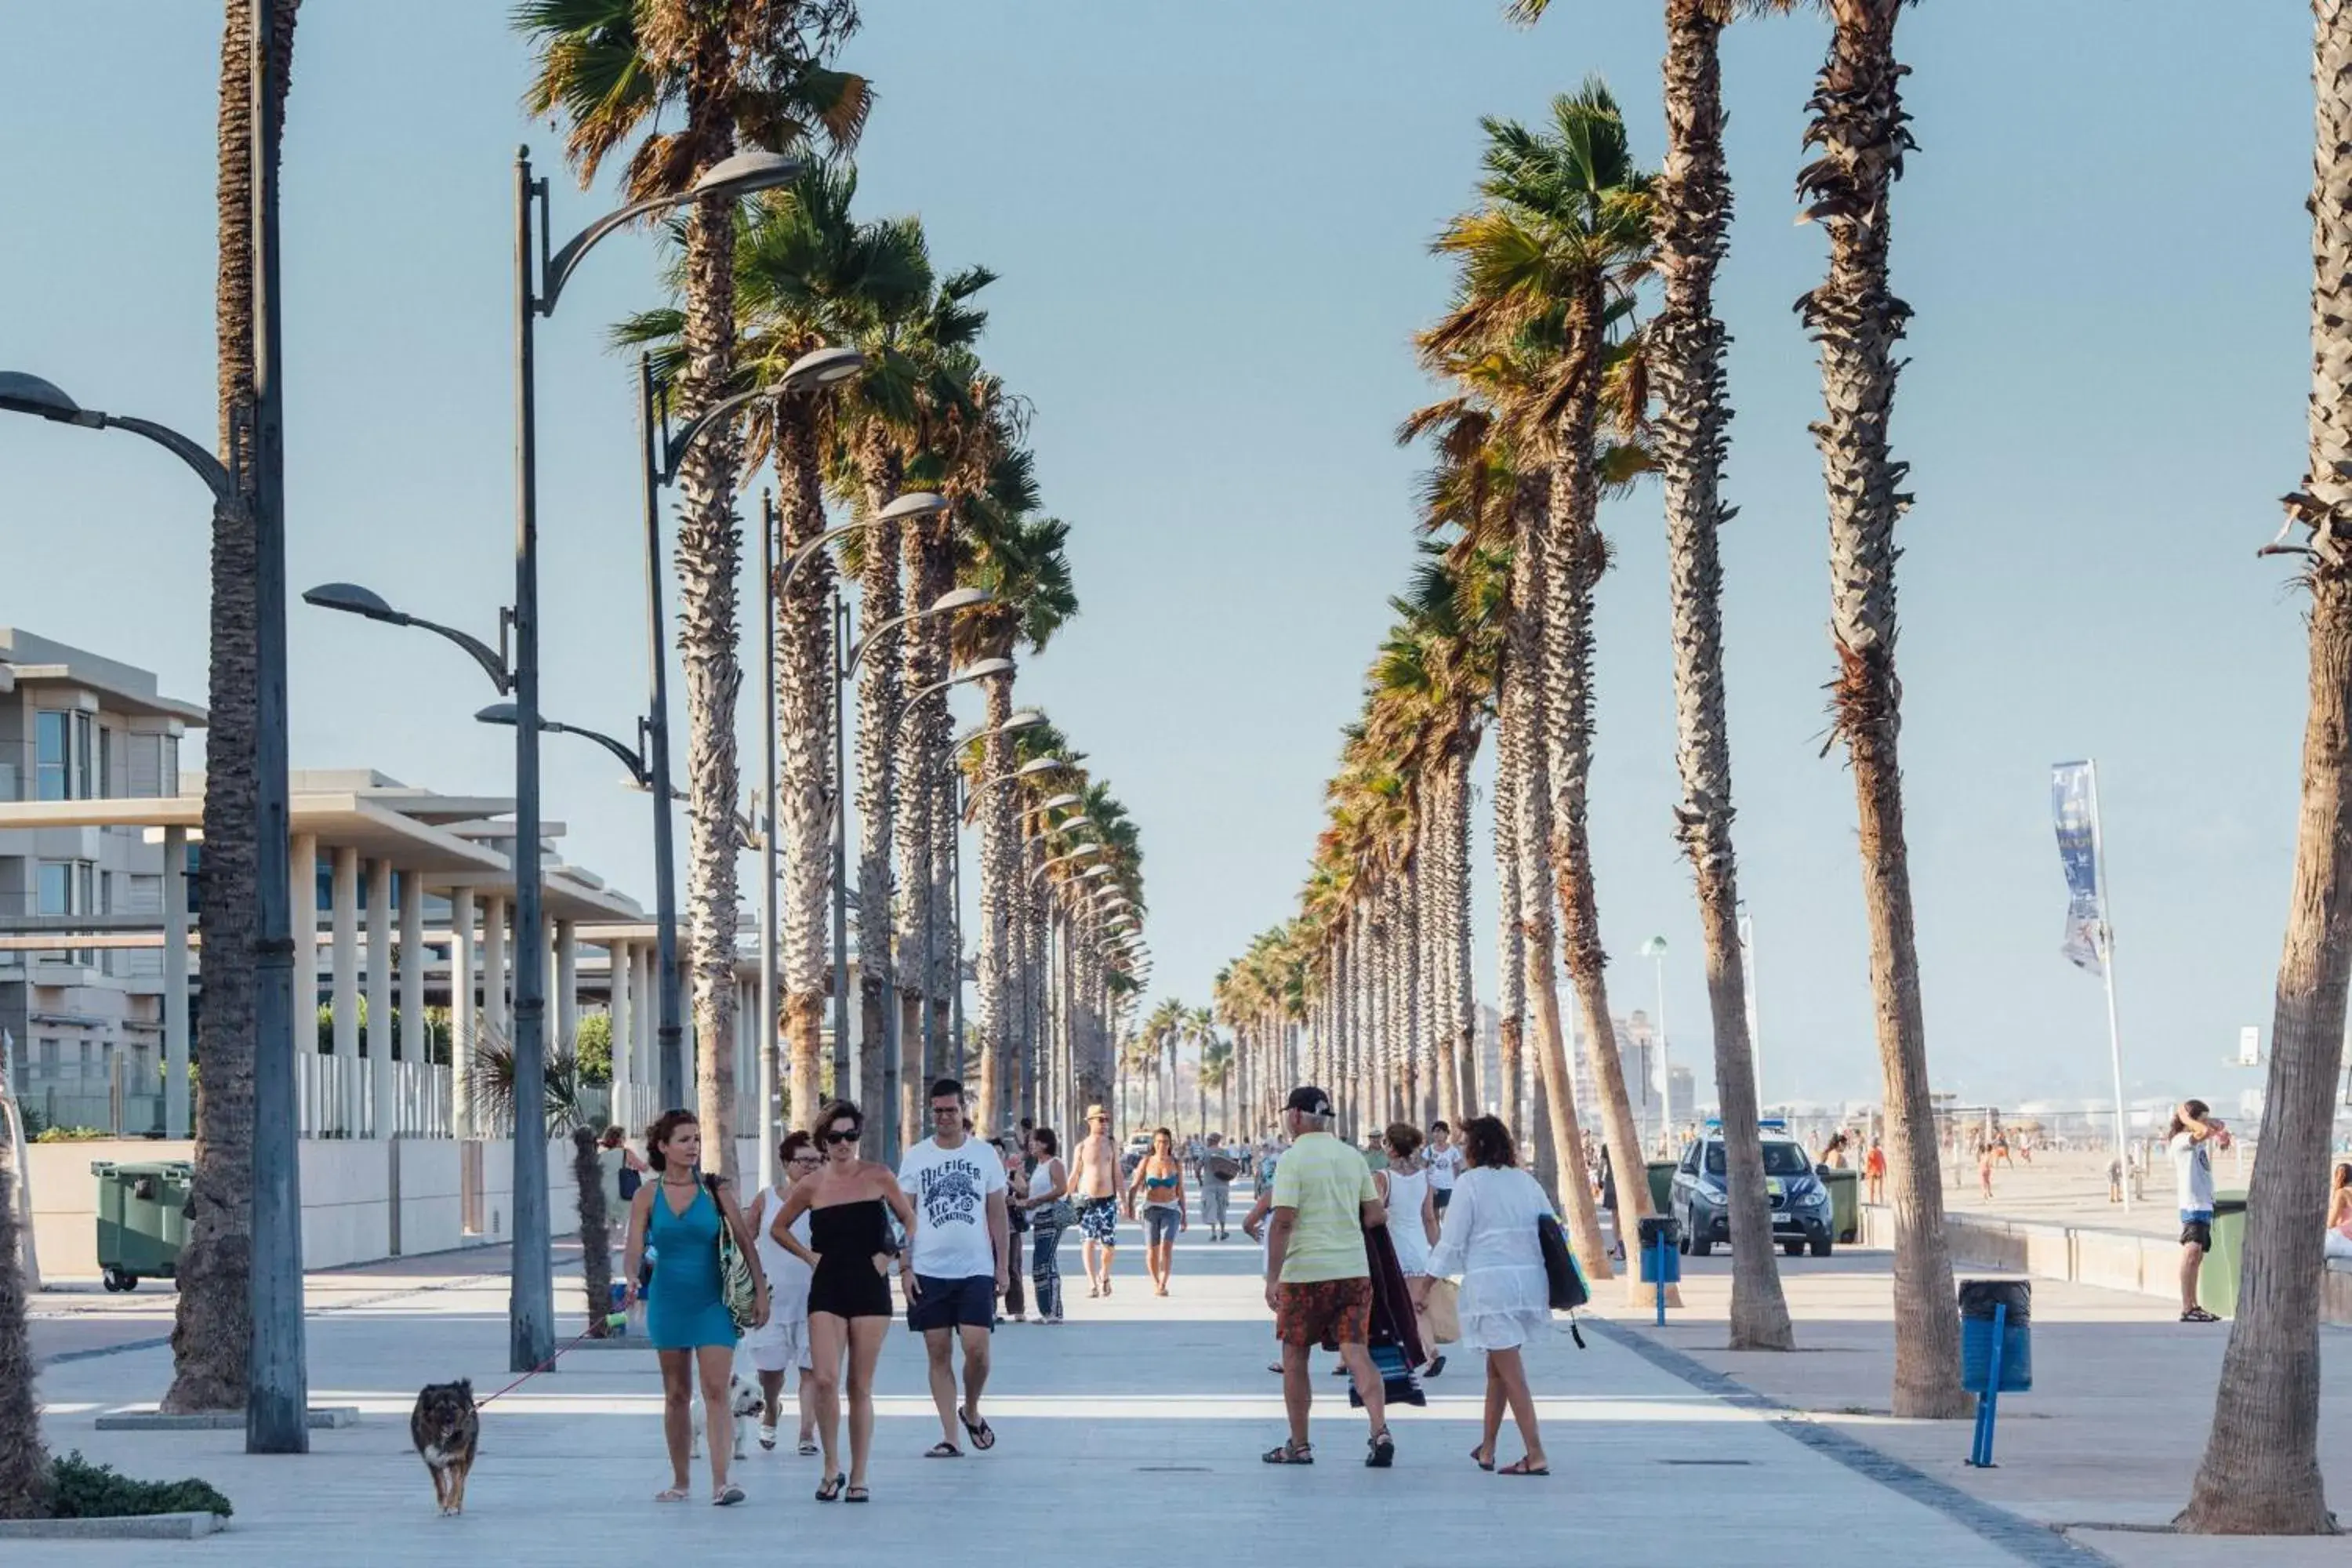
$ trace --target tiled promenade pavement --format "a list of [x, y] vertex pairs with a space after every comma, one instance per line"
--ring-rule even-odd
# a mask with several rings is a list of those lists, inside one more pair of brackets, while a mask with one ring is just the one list
[[[1471, 1466], [1481, 1379], [1475, 1358], [1456, 1357], [1423, 1409], [1398, 1413], [1396, 1468], [1362, 1469], [1363, 1425], [1318, 1364], [1316, 1468], [1275, 1469], [1257, 1458], [1283, 1432], [1254, 1247], [1184, 1238], [1172, 1297], [1150, 1296], [1131, 1228], [1114, 1299], [1087, 1300], [1075, 1241], [1065, 1249], [1070, 1323], [1002, 1329], [987, 1410], [1001, 1437], [994, 1451], [949, 1462], [919, 1457], [937, 1435], [915, 1342], [895, 1330], [884, 1352], [871, 1505], [816, 1504], [817, 1460], [758, 1452], [738, 1470], [751, 1501], [735, 1510], [650, 1500], [666, 1480], [654, 1361], [647, 1351], [582, 1351], [489, 1408], [466, 1518], [439, 1520], [404, 1419], [421, 1383], [466, 1374], [484, 1394], [505, 1384], [502, 1255], [482, 1251], [315, 1279], [309, 1333], [314, 1401], [361, 1406], [360, 1426], [316, 1432], [308, 1458], [247, 1458], [238, 1433], [97, 1432], [100, 1411], [154, 1399], [167, 1378], [167, 1349], [53, 1344], [42, 1377], [47, 1440], [151, 1477], [203, 1475], [225, 1489], [239, 1510], [229, 1531], [186, 1544], [43, 1544], [45, 1564], [215, 1561], [243, 1563], [680, 1563], [786, 1553], [802, 1563], [868, 1563], [904, 1553], [973, 1565], [1097, 1555], [1190, 1558], [1213, 1551], [1245, 1563], [1473, 1561], [1510, 1567], [1592, 1563], [1686, 1565], [1739, 1560], [1805, 1561], [1843, 1546], [1881, 1560], [1937, 1565], [2097, 1563], [2097, 1553], [1872, 1448], [1837, 1425], [1795, 1422], [1639, 1352], [1618, 1327], [1588, 1327], [1584, 1352], [1562, 1331], [1530, 1356], [1555, 1475], [1508, 1480]], [[577, 1325], [576, 1273], [557, 1279], [567, 1336]], [[1958, 1451], [1965, 1431], [1939, 1427], [1934, 1447]]]

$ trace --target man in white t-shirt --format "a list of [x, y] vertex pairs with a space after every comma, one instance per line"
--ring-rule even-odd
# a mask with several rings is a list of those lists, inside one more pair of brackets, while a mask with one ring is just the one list
[[2210, 1228], [2215, 1204], [2210, 1156], [2214, 1148], [2228, 1149], [2231, 1141], [2224, 1123], [2211, 1117], [2206, 1101], [2193, 1099], [2184, 1101], [2175, 1111], [2168, 1127], [2168, 1146], [2175, 1166], [2178, 1206], [2181, 1224], [2180, 1321], [2208, 1323], [2221, 1321], [2197, 1302], [2197, 1280], [2203, 1258], [2210, 1247]]
[[1429, 1172], [1433, 1204], [1440, 1215], [1444, 1212], [1450, 1200], [1456, 1177], [1463, 1164], [1463, 1152], [1452, 1144], [1450, 1126], [1444, 1120], [1433, 1123], [1428, 1133], [1423, 1157]]
[[[958, 1425], [978, 1450], [992, 1448], [996, 1437], [979, 1407], [990, 1368], [990, 1341], [997, 1300], [1007, 1289], [1009, 1259], [1007, 1181], [1003, 1160], [991, 1146], [969, 1134], [961, 1084], [945, 1078], [931, 1085], [929, 1106], [934, 1136], [906, 1150], [898, 1177], [915, 1215], [900, 1271], [908, 1300], [908, 1328], [923, 1334], [929, 1357], [929, 1379], [944, 1436], [926, 1457], [961, 1458]], [[964, 1352], [964, 1400], [960, 1409], [950, 1348], [960, 1337]]]

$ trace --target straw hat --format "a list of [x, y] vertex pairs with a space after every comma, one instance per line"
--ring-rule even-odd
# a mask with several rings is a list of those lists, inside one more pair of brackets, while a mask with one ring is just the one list
[[1104, 1107], [1098, 1103], [1087, 1107], [1083, 1120], [1091, 1121], [1099, 1120], [1108, 1121], [1109, 1119]]

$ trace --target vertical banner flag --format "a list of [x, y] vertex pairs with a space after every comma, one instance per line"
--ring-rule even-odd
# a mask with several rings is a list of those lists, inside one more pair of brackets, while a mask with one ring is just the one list
[[2088, 763], [2058, 763], [2053, 769], [2052, 795], [2053, 820], [2062, 866], [2070, 894], [2062, 952], [2070, 962], [2095, 975], [2103, 973], [2105, 912], [2102, 890], [2098, 884], [2095, 806]]

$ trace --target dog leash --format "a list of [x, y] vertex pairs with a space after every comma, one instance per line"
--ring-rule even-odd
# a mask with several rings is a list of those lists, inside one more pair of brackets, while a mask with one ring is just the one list
[[597, 1323], [557, 1349], [544, 1361], [492, 1394], [475, 1402], [475, 1407], [478, 1411], [552, 1367], [562, 1355], [594, 1335], [596, 1328], [605, 1326]]

